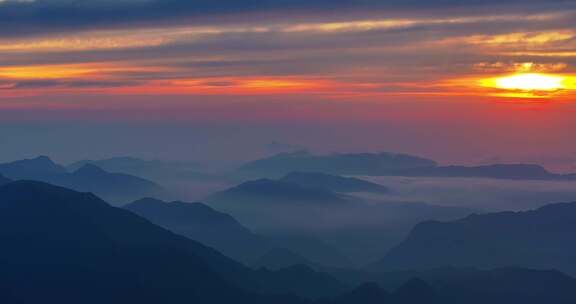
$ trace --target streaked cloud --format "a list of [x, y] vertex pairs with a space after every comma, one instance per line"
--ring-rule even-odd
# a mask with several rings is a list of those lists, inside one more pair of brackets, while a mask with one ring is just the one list
[[329, 98], [354, 95], [359, 98], [389, 96], [479, 96], [487, 94], [476, 82], [488, 73], [499, 74], [515, 72], [573, 73], [575, 62], [576, 33], [572, 27], [576, 7], [564, 1], [445, 1], [433, 4], [426, 1], [391, 1], [325, 0], [272, 2], [268, 0], [230, 1], [127, 0], [121, 1], [97, 1], [39, 0], [34, 3], [0, 3], [0, 82], [4, 91], [27, 91], [31, 94], [45, 94], [51, 90], [69, 93], [135, 94], [143, 92], [150, 94], [313, 94]]

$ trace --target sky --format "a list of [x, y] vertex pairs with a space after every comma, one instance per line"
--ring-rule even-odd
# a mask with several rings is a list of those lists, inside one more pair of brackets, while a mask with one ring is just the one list
[[576, 170], [576, 141], [571, 140], [576, 121], [576, 1], [556, 0], [442, 0], [436, 1], [414, 0], [113, 0], [0, 0], [0, 144], [3, 150], [0, 161], [46, 153], [62, 161], [130, 154], [145, 157], [226, 161], [250, 159], [272, 153], [271, 142], [284, 147], [307, 148], [321, 153], [387, 151], [411, 153], [431, 157], [445, 163], [538, 162], [557, 170]]

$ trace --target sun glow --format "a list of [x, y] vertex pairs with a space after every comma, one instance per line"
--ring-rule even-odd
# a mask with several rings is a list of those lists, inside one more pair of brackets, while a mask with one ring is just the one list
[[538, 96], [542, 96], [554, 94], [568, 90], [576, 90], [576, 77], [539, 73], [519, 73], [516, 74], [481, 80], [480, 85], [484, 87], [509, 91], [520, 92], [522, 96], [531, 95]]
[[495, 79], [494, 82], [497, 88], [512, 90], [535, 91], [554, 91], [568, 88], [564, 85], [565, 77], [542, 74], [530, 73], [528, 74], [519, 74]]

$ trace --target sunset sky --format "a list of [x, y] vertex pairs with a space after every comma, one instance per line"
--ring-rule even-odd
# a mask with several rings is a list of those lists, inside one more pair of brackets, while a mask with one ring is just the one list
[[87, 157], [109, 156], [121, 153], [135, 153], [148, 157], [225, 159], [235, 152], [237, 158], [249, 158], [264, 154], [268, 142], [280, 142], [321, 152], [368, 151], [401, 151], [433, 157], [445, 162], [533, 161], [564, 170], [575, 163], [576, 143], [573, 139], [576, 117], [576, 1], [548, 0], [438, 0], [241, 0], [0, 0], [0, 142], [5, 152], [2, 159], [44, 152], [66, 161], [78, 152]]

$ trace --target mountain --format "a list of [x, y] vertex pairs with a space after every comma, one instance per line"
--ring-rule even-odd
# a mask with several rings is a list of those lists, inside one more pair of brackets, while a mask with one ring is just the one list
[[312, 226], [319, 226], [322, 221], [322, 213], [324, 209], [345, 207], [352, 204], [352, 200], [346, 196], [320, 188], [309, 187], [291, 183], [268, 179], [262, 179], [243, 183], [223, 191], [215, 193], [207, 198], [207, 202], [216, 209], [230, 214], [247, 225], [256, 232], [261, 234], [296, 233], [309, 230]]
[[294, 253], [304, 258], [309, 262], [305, 265], [313, 265], [325, 267], [346, 268], [353, 268], [354, 266], [350, 259], [339, 251], [340, 250], [331, 244], [309, 235], [269, 235], [268, 238], [271, 244], [277, 248], [287, 248]]
[[162, 187], [149, 180], [126, 174], [118, 173], [110, 173], [94, 165], [86, 165], [71, 173], [58, 175], [47, 179], [47, 182], [85, 192], [92, 192], [107, 199], [115, 202], [120, 201], [132, 200], [144, 197], [162, 195], [163, 191]]
[[20, 160], [8, 163], [0, 164], [0, 173], [9, 178], [15, 180], [43, 180], [51, 178], [51, 177], [67, 173], [65, 168], [55, 163], [47, 156], [40, 156], [36, 158]]
[[260, 180], [249, 181], [224, 191], [213, 194], [209, 200], [217, 202], [233, 202], [238, 203], [242, 202], [274, 204], [310, 205], [308, 204], [319, 205], [345, 205], [349, 202], [345, 197], [331, 191], [317, 187], [305, 186], [296, 183], [266, 179], [258, 179]]
[[461, 166], [457, 165], [445, 166], [440, 166], [433, 160], [405, 154], [384, 153], [374, 154], [348, 154], [314, 155], [307, 152], [293, 152], [280, 154], [267, 158], [256, 160], [239, 167], [239, 173], [250, 176], [280, 177], [293, 172], [315, 172], [328, 174], [345, 175], [390, 176], [433, 177], [459, 177], [509, 179], [522, 180], [576, 180], [576, 174], [553, 174], [540, 165], [528, 164], [498, 164], [479, 166]]
[[133, 157], [114, 157], [100, 160], [84, 160], [78, 161], [67, 166], [69, 170], [73, 171], [77, 170], [86, 165], [94, 165], [112, 172], [119, 172], [133, 174], [138, 174], [150, 170], [156, 170], [165, 166], [161, 160], [145, 160]]
[[[437, 269], [418, 271], [385, 272], [379, 273], [373, 272], [337, 274], [332, 273], [336, 278], [356, 285], [368, 281], [374, 282], [385, 290], [406, 290], [405, 286], [412, 280], [411, 286], [421, 285], [421, 289], [426, 289], [428, 293], [436, 296], [429, 296], [427, 300], [416, 302], [417, 303], [430, 303], [430, 297], [436, 297], [442, 300], [438, 303], [447, 304], [467, 303], [476, 304], [492, 303], [499, 304], [520, 303], [533, 304], [562, 303], [566, 304], [576, 302], [576, 295], [573, 291], [576, 287], [576, 279], [557, 271], [545, 270], [537, 270], [509, 267], [490, 270], [481, 270], [473, 268], [463, 268], [445, 267]], [[424, 290], [420, 292], [405, 292], [406, 298], [424, 294]], [[422, 282], [427, 283], [422, 288]]]
[[272, 272], [266, 269], [261, 269], [255, 272], [261, 277], [260, 285], [258, 291], [264, 294], [274, 294], [278, 295], [284, 293], [301, 295], [311, 299], [328, 298], [341, 294], [349, 288], [344, 284], [327, 274], [316, 271], [310, 267], [305, 265], [295, 265]]
[[[0, 252], [0, 280], [1, 284], [0, 295], [13, 303], [29, 304], [36, 303], [260, 303], [275, 303], [296, 304], [305, 302], [290, 296], [279, 296], [300, 291], [305, 295], [309, 293], [312, 287], [315, 294], [336, 294], [343, 291], [335, 288], [337, 280], [308, 269], [294, 269], [274, 272], [267, 270], [253, 271], [208, 247], [159, 227], [131, 212], [111, 206], [92, 194], [78, 192], [39, 182], [17, 181], [0, 187], [0, 238], [3, 242], [3, 248]], [[256, 291], [265, 292], [271, 296], [257, 296]], [[284, 283], [297, 280], [288, 286]], [[333, 285], [325, 285], [330, 280]]]
[[352, 303], [367, 304], [376, 304], [391, 303], [393, 300], [393, 295], [379, 286], [377, 283], [372, 282], [370, 283], [365, 283], [360, 285], [354, 289], [338, 297], [333, 303], [336, 304], [348, 304]]
[[345, 193], [360, 192], [387, 193], [390, 191], [387, 187], [361, 179], [315, 172], [292, 172], [281, 178], [280, 181], [293, 183], [305, 186], [321, 188], [332, 191]]
[[180, 180], [191, 180], [208, 181], [221, 179], [222, 177], [201, 172], [201, 165], [193, 162], [183, 162], [156, 160], [146, 160], [134, 157], [115, 157], [111, 158], [98, 160], [84, 160], [78, 161], [67, 166], [68, 170], [74, 171], [88, 164], [97, 166], [109, 172], [122, 173], [143, 177], [148, 179], [165, 181]]
[[423, 303], [438, 304], [448, 304], [446, 303], [457, 304], [437, 294], [435, 289], [426, 282], [420, 279], [414, 278], [406, 282], [392, 293], [384, 289], [376, 283], [372, 282], [362, 284], [353, 290], [338, 297], [334, 301], [326, 303], [335, 304], [380, 304], [384, 303], [395, 304], [419, 304]]
[[435, 161], [407, 154], [381, 153], [346, 154], [314, 155], [307, 152], [295, 152], [279, 154], [271, 157], [253, 161], [242, 166], [239, 170], [240, 173], [255, 176], [279, 177], [294, 171], [309, 172], [318, 172], [330, 174], [349, 175], [381, 175], [392, 170], [437, 166]]
[[184, 300], [213, 299], [218, 303], [226, 301], [228, 297], [241, 296], [225, 279], [219, 277], [219, 271], [233, 273], [240, 267], [213, 250], [162, 229], [127, 211], [111, 207], [91, 194], [77, 192], [37, 182], [21, 181], [0, 187], [0, 237], [3, 241], [3, 249], [0, 253], [1, 272], [0, 279], [8, 288], [10, 293], [22, 303], [56, 302], [61, 303], [108, 303], [133, 302], [148, 303], [172, 301], [177, 304]]
[[401, 244], [389, 252], [383, 260], [377, 264], [378, 269], [427, 269], [445, 266], [468, 266], [486, 268], [513, 266], [541, 269], [555, 269], [576, 275], [576, 246], [573, 233], [576, 229], [576, 203], [564, 203], [548, 205], [538, 209], [524, 212], [505, 212], [470, 216], [456, 221], [446, 222], [431, 221], [418, 224]]
[[0, 186], [8, 183], [12, 181], [13, 180], [9, 180], [11, 179], [5, 177], [2, 175], [0, 175]]
[[393, 173], [398, 175], [405, 176], [434, 177], [470, 177], [487, 178], [510, 179], [533, 180], [562, 179], [566, 179], [566, 176], [554, 174], [551, 173], [541, 166], [529, 164], [494, 164], [496, 165], [476, 166], [442, 166], [423, 168], [418, 168], [399, 170]]
[[[364, 201], [358, 198], [320, 188], [267, 179], [263, 179], [245, 183], [213, 195], [207, 199], [207, 203], [217, 210], [230, 214], [258, 234], [265, 235], [273, 241], [276, 247], [289, 249], [316, 264], [337, 267], [349, 267], [353, 264], [366, 264], [380, 258], [392, 247], [402, 240], [414, 225], [427, 219], [454, 220], [473, 213], [472, 209], [464, 208], [435, 206], [421, 203], [369, 201]], [[310, 247], [291, 244], [284, 242], [275, 242], [287, 236], [303, 236], [308, 236], [329, 244], [334, 250], [319, 250]]]
[[313, 263], [308, 260], [302, 256], [297, 254], [290, 250], [285, 248], [273, 248], [258, 259], [252, 264], [253, 267], [258, 268], [265, 268], [273, 270], [277, 270], [290, 267], [292, 266], [301, 265], [313, 266]]
[[49, 157], [43, 156], [32, 159], [26, 159], [4, 164], [0, 164], [0, 173], [10, 179], [15, 180], [32, 180], [41, 181], [86, 192], [92, 192], [110, 201], [117, 202], [138, 199], [142, 197], [164, 195], [162, 187], [151, 181], [132, 175], [117, 173], [110, 173], [94, 165], [85, 165], [70, 173], [62, 166], [55, 163]]
[[253, 233], [229, 215], [215, 210], [201, 203], [167, 202], [149, 198], [139, 200], [124, 206], [125, 209], [133, 212], [145, 218], [158, 225], [174, 232], [212, 247], [235, 259], [246, 262], [260, 256], [268, 250], [270, 244], [263, 238]]

